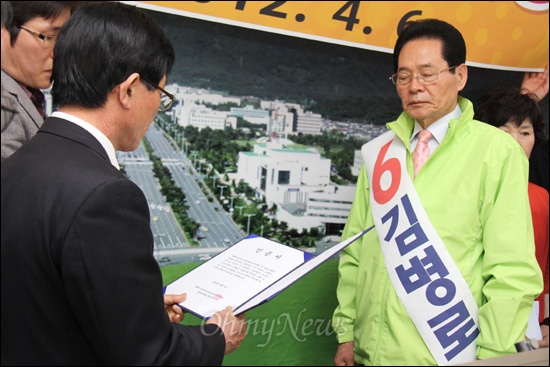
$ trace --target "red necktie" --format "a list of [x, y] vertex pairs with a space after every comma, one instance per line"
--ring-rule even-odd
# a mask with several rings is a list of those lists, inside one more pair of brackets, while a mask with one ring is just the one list
[[414, 173], [416, 178], [418, 173], [424, 164], [427, 160], [430, 154], [430, 150], [428, 144], [429, 140], [433, 137], [429, 130], [423, 129], [418, 134], [418, 142], [416, 147], [412, 155], [413, 160], [414, 164]]

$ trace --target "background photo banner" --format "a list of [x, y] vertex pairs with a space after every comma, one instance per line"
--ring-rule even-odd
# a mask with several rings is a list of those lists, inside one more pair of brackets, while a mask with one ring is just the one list
[[437, 18], [451, 23], [461, 31], [467, 44], [467, 63], [472, 66], [513, 71], [542, 71], [549, 59], [549, 1], [354, 1], [135, 1], [130, 3], [143, 8], [189, 17], [259, 30], [382, 52], [391, 54], [399, 31], [410, 21], [426, 18]]

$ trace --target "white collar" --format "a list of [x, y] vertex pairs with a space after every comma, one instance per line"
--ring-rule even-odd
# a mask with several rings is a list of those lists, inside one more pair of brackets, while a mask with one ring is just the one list
[[[461, 116], [462, 112], [458, 104], [457, 103], [453, 111], [431, 124], [428, 128], [437, 142], [438, 146], [442, 142], [447, 132], [449, 126], [449, 122], [453, 119], [457, 119]], [[416, 137], [418, 132], [423, 129], [421, 125], [415, 120], [415, 125], [411, 137], [411, 143]]]
[[69, 121], [81, 127], [87, 131], [95, 137], [100, 143], [103, 147], [107, 153], [110, 161], [113, 166], [120, 170], [120, 167], [116, 158], [116, 153], [113, 145], [107, 137], [98, 129], [89, 123], [73, 115], [64, 112], [56, 111], [50, 116], [61, 118]]

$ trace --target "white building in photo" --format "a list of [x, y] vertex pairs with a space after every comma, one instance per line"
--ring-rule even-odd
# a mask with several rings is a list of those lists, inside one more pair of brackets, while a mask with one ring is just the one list
[[200, 104], [220, 105], [221, 104], [233, 103], [237, 105], [241, 105], [241, 98], [234, 96], [230, 96], [223, 92], [219, 92], [211, 91], [206, 89], [181, 86], [177, 84], [171, 84], [166, 86], [166, 90], [174, 95], [177, 101], [184, 105], [189, 103]]
[[354, 197], [355, 186], [337, 186], [331, 183], [330, 176], [331, 160], [323, 157], [315, 149], [297, 150], [286, 148], [282, 142], [267, 142], [260, 144], [256, 144], [253, 152], [240, 152], [238, 159], [238, 169], [236, 177], [237, 182], [242, 180], [255, 189], [258, 198], [264, 198], [268, 207], [277, 206], [276, 220], [288, 222], [289, 227], [300, 230], [314, 227], [325, 228], [331, 224], [344, 225]]
[[243, 118], [245, 120], [253, 124], [258, 124], [269, 125], [269, 111], [261, 109], [255, 109], [253, 106], [249, 105], [243, 108], [233, 107], [230, 108], [230, 115]]
[[295, 120], [295, 127], [293, 130], [293, 134], [297, 134], [299, 133], [311, 135], [321, 135], [321, 129], [323, 125], [323, 120], [321, 115], [309, 111], [305, 112], [301, 110], [296, 111]]
[[182, 106], [180, 105], [176, 106], [173, 120], [179, 125], [183, 127], [192, 126], [196, 127], [200, 130], [206, 127], [208, 127], [214, 130], [224, 130], [225, 128], [230, 126], [236, 129], [237, 123], [237, 118], [224, 111], [216, 111], [203, 105], [197, 105], [193, 103], [187, 103]]
[[363, 160], [362, 151], [360, 150], [356, 150], [355, 149], [353, 166], [351, 167], [351, 171], [352, 175], [357, 176], [359, 176], [360, 170], [363, 164]]
[[279, 101], [261, 101], [260, 108], [271, 111], [271, 120], [268, 129], [268, 134], [275, 134], [282, 137], [286, 137], [290, 135], [296, 135], [300, 133], [312, 135], [321, 135], [323, 126], [323, 120], [321, 115], [308, 111], [304, 111], [302, 107], [298, 104], [292, 103], [287, 103]]

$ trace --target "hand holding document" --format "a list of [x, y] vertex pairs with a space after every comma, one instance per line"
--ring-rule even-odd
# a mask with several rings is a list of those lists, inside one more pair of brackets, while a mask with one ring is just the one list
[[187, 293], [187, 299], [179, 305], [185, 310], [201, 318], [206, 319], [227, 306], [232, 306], [235, 314], [239, 314], [267, 301], [298, 280], [373, 228], [373, 226], [336, 245], [317, 256], [256, 235], [251, 235], [233, 245], [165, 287], [165, 293], [176, 294]]

